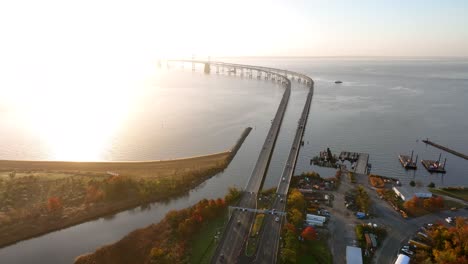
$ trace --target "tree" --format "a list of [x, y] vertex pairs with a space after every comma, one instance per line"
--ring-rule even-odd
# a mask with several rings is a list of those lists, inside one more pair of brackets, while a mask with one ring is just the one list
[[317, 238], [317, 234], [316, 230], [312, 227], [309, 226], [304, 229], [301, 235], [305, 240], [315, 240]]
[[288, 207], [297, 209], [297, 210], [301, 211], [301, 212], [305, 210], [306, 205], [306, 201], [302, 193], [300, 192], [296, 189], [292, 189], [289, 195], [288, 200]]
[[236, 188], [232, 187], [230, 187], [228, 191], [228, 193], [225, 197], [225, 202], [229, 204], [230, 203], [237, 199], [240, 195], [240, 191]]
[[298, 210], [294, 208], [294, 209], [291, 210], [289, 214], [289, 220], [294, 226], [299, 227], [303, 222], [303, 214]]
[[402, 205], [407, 209], [414, 209], [418, 207], [420, 203], [420, 199], [418, 197], [414, 196], [409, 200], [407, 201]]
[[423, 205], [425, 209], [431, 210], [435, 208], [434, 207], [433, 198], [427, 198], [429, 199], [425, 199], [423, 202]]
[[369, 196], [363, 187], [361, 185], [357, 187], [356, 202], [357, 205], [359, 206], [360, 210], [366, 213], [367, 213], [370, 206], [370, 200]]
[[415, 187], [416, 184], [414, 180], [413, 179], [410, 183], [410, 186]]
[[430, 188], [434, 188], [435, 186], [436, 185], [432, 182], [430, 182], [428, 186]]
[[436, 196], [438, 197], [434, 198], [435, 202], [434, 200], [434, 205], [438, 208], [443, 208], [444, 206], [444, 200], [442, 196]]
[[291, 249], [287, 248], [283, 248], [281, 251], [281, 257], [282, 263], [296, 263], [297, 261], [297, 255], [295, 251]]

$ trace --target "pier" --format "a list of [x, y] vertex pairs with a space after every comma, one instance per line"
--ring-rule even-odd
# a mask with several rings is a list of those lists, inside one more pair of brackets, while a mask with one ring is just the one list
[[426, 140], [421, 140], [425, 143], [433, 146], [440, 149], [457, 156], [465, 159], [468, 160], [468, 155], [466, 155], [462, 153], [456, 151], [446, 147], [433, 142], [428, 139], [424, 139]]
[[359, 153], [358, 159], [354, 171], [358, 174], [367, 174], [368, 166], [369, 154], [365, 153]]

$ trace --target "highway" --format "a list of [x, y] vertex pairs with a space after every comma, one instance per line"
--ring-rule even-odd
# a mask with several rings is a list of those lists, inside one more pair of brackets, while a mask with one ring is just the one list
[[[300, 148], [307, 121], [310, 109], [313, 93], [313, 81], [310, 80], [309, 92], [301, 115], [291, 149], [285, 166], [276, 191], [277, 195], [274, 200], [271, 208], [279, 212], [285, 211], [287, 199], [287, 195], [291, 179], [293, 175], [299, 153]], [[264, 225], [259, 241], [254, 263], [263, 263], [268, 264], [277, 263], [278, 250], [280, 241], [281, 230], [282, 226], [285, 221], [285, 217], [279, 217], [279, 222], [276, 222], [277, 215], [266, 214], [263, 225]]]
[[[289, 80], [285, 78], [286, 82], [286, 88], [270, 128], [255, 166], [248, 183], [242, 195], [238, 207], [256, 208], [257, 194], [260, 188], [268, 167], [279, 132], [289, 99], [291, 91], [291, 84]], [[246, 211], [234, 210], [231, 216], [212, 259], [212, 263], [237, 263], [239, 258], [243, 252], [243, 248], [255, 215], [256, 214]]]

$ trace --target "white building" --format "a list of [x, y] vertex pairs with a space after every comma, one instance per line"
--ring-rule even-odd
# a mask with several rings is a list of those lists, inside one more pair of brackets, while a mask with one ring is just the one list
[[357, 247], [349, 246], [347, 246], [346, 251], [346, 263], [349, 264], [362, 264], [363, 262], [362, 257], [362, 253], [361, 248]]
[[410, 199], [414, 196], [418, 197], [419, 198], [428, 198], [432, 197], [432, 194], [427, 188], [423, 187], [400, 186], [399, 186], [396, 186], [392, 188], [396, 195], [397, 195], [404, 201], [406, 201]]
[[403, 254], [399, 254], [397, 259], [394, 264], [409, 264], [410, 262], [410, 258], [407, 256]]

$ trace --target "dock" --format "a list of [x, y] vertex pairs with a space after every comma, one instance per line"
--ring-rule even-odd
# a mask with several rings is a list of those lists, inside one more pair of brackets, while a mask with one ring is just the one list
[[356, 166], [355, 167], [355, 173], [360, 174], [367, 174], [369, 155], [370, 154], [364, 153], [359, 153]]
[[445, 151], [454, 155], [458, 156], [467, 160], [468, 160], [468, 155], [466, 155], [457, 151], [451, 149], [433, 142], [428, 139], [424, 139], [426, 140], [421, 140], [425, 143], [428, 144]]
[[367, 174], [370, 169], [371, 166], [368, 162], [369, 158], [369, 154], [365, 153], [352, 152], [346, 151], [342, 151], [339, 156], [339, 158], [342, 162], [347, 161], [351, 162], [353, 165], [352, 169], [355, 173], [360, 174]]

